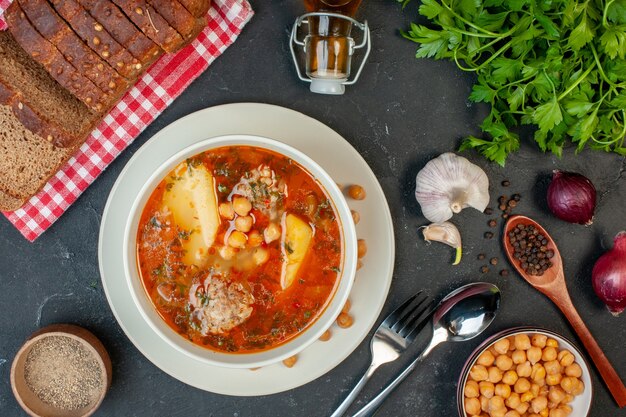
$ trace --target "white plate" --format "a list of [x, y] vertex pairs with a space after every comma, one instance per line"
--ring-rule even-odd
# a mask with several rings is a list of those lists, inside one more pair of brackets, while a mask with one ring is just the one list
[[[383, 192], [375, 176], [365, 161], [348, 142], [327, 126], [298, 112], [275, 106], [251, 103], [241, 103], [218, 106], [199, 111], [176, 121], [159, 132], [137, 151], [123, 170], [112, 189], [103, 213], [99, 241], [99, 263], [103, 287], [112, 310], [124, 332], [139, 350], [158, 367], [180, 381], [201, 389], [221, 394], [247, 396], [272, 394], [288, 390], [307, 383], [321, 376], [339, 364], [360, 344], [376, 321], [384, 304], [391, 283], [395, 252], [393, 228], [390, 212]], [[125, 279], [122, 257], [124, 229], [132, 204], [140, 189], [154, 171], [166, 160], [181, 150], [202, 140], [228, 134], [244, 134], [265, 136], [291, 145], [315, 160], [340, 184], [358, 183], [366, 189], [367, 199], [360, 201], [349, 200], [350, 206], [361, 214], [361, 220], [357, 227], [357, 236], [367, 240], [368, 249], [363, 268], [359, 270], [350, 297], [352, 304], [350, 312], [356, 321], [349, 329], [343, 329], [333, 326], [331, 339], [327, 342], [316, 342], [298, 355], [298, 361], [292, 369], [278, 364], [255, 370], [222, 368], [197, 361], [176, 350], [157, 335], [144, 320], [133, 301]]]

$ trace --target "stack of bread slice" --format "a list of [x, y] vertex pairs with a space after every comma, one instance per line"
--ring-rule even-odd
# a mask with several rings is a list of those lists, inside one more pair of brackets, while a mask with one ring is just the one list
[[10, 30], [0, 33], [0, 210], [14, 210], [20, 207], [43, 186], [74, 153], [100, 121], [148, 68], [163, 54], [177, 51], [191, 42], [205, 27], [210, 0], [14, 0], [4, 14]]

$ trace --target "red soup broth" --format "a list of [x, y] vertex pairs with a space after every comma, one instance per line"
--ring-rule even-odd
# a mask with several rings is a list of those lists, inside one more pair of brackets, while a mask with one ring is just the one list
[[[289, 158], [271, 151], [249, 146], [231, 146], [210, 150], [186, 160], [169, 173], [153, 191], [142, 213], [137, 234], [137, 264], [144, 287], [158, 313], [171, 328], [197, 345], [223, 352], [248, 353], [270, 349], [291, 340], [317, 320], [331, 300], [337, 286], [343, 261], [343, 240], [339, 219], [333, 203], [323, 188], [304, 168]], [[208, 248], [204, 239], [206, 228], [202, 225], [198, 198], [190, 197], [185, 184], [210, 175], [213, 183], [197, 183], [213, 189], [203, 193], [217, 203], [219, 216], [214, 209], [212, 218], [219, 219], [212, 243]], [[303, 244], [287, 237], [287, 223], [304, 225], [309, 244], [296, 267], [297, 272], [289, 274], [286, 267], [302, 250]]]

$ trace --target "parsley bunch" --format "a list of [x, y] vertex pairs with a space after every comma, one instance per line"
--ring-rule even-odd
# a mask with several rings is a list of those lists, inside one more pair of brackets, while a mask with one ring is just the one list
[[[477, 81], [472, 90], [469, 100], [491, 104], [491, 111], [480, 127], [488, 138], [466, 137], [460, 150], [474, 148], [489, 159], [503, 165], [508, 154], [519, 149], [519, 135], [511, 129], [521, 124], [537, 125], [533, 138], [544, 152], [548, 150], [559, 156], [568, 140], [576, 143], [578, 152], [587, 147], [626, 155], [625, 139], [626, 131], [626, 0], [423, 0], [418, 12], [432, 23], [431, 27], [411, 23], [410, 31], [401, 33], [406, 38], [420, 44], [415, 57], [454, 60], [461, 70], [476, 73]], [[397, 0], [405, 5], [411, 0]]]

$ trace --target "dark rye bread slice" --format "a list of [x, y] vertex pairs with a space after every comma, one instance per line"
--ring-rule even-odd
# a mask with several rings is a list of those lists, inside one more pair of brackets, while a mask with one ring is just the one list
[[143, 64], [133, 56], [108, 33], [101, 24], [96, 21], [91, 15], [84, 10], [76, 0], [49, 0], [57, 12], [83, 41], [122, 76], [132, 82], [137, 79], [142, 72]]
[[61, 86], [65, 88], [93, 110], [102, 112], [106, 107], [108, 96], [72, 66], [58, 50], [53, 45], [43, 38], [31, 24], [19, 6], [18, 2], [14, 1], [4, 13], [11, 33], [24, 50], [28, 52], [33, 59], [41, 64]]
[[207, 13], [210, 7], [211, 1], [209, 0], [180, 0], [180, 2], [193, 16], [198, 17], [204, 17]]
[[190, 13], [178, 0], [147, 0], [165, 19], [172, 27], [176, 29], [183, 39], [190, 42], [203, 30], [207, 23], [205, 17], [197, 18]]
[[119, 8], [109, 0], [79, 0], [80, 5], [109, 32], [117, 42], [123, 46], [137, 59], [147, 68], [163, 54], [163, 49], [151, 40], [132, 23]]
[[129, 88], [129, 82], [85, 44], [56, 12], [46, 0], [19, 0], [19, 4], [29, 20], [42, 36], [55, 46], [75, 68], [79, 70], [105, 93], [109, 96], [109, 101], [104, 105], [107, 109], [113, 106], [117, 101]]
[[30, 197], [36, 194], [59, 169], [74, 153], [79, 145], [67, 148], [59, 148], [54, 146], [24, 127], [16, 117], [8, 106], [0, 105], [0, 211], [15, 210], [22, 206]]
[[0, 81], [4, 90], [4, 99], [2, 103], [10, 106], [17, 117], [25, 127], [59, 147], [69, 147], [84, 140], [92, 130], [94, 126], [100, 119], [101, 115], [91, 110], [67, 90], [54, 80], [44, 68], [33, 60], [27, 52], [23, 50], [8, 31], [0, 31]]
[[[175, 52], [182, 48], [187, 43], [174, 28], [172, 28], [169, 24], [153, 7], [148, 4], [146, 0], [112, 0], [140, 30], [154, 42], [167, 52]], [[64, 0], [55, 0], [58, 1], [66, 1]]]

